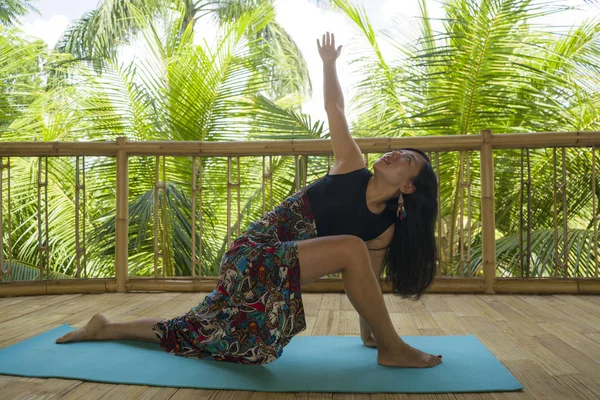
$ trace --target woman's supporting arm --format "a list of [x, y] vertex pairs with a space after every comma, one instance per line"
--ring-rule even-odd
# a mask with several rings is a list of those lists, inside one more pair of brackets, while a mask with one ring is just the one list
[[[386, 251], [385, 247], [384, 249], [378, 250], [369, 250], [371, 265], [373, 271], [378, 280], [380, 279], [384, 260]], [[362, 340], [365, 345], [376, 346], [376, 343], [369, 327], [365, 320], [360, 316], [360, 335]]]

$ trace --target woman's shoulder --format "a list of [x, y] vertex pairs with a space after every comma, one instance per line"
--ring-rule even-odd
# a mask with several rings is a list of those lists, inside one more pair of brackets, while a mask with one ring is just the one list
[[359, 165], [341, 162], [332, 166], [326, 176], [331, 176], [354, 175], [371, 173], [370, 170], [363, 165]]

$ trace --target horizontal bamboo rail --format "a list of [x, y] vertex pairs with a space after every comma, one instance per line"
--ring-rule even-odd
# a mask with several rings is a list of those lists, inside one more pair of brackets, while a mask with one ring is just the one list
[[[31, 282], [12, 282], [0, 285], [0, 296], [71, 293], [94, 293], [136, 291], [213, 291], [218, 277], [145, 278], [128, 276], [128, 156], [209, 156], [216, 157], [310, 155], [332, 155], [332, 147], [330, 139], [244, 142], [212, 142], [188, 141], [141, 142], [129, 141], [125, 138], [118, 138], [115, 142], [8, 142], [0, 144], [0, 156], [27, 156], [32, 157], [55, 156], [115, 156], [117, 164], [117, 180], [115, 250], [115, 279], [77, 279]], [[355, 138], [363, 153], [382, 153], [402, 147], [414, 147], [431, 152], [480, 150], [481, 165], [482, 205], [483, 278], [470, 278], [436, 277], [427, 292], [434, 293], [592, 293], [600, 294], [600, 279], [571, 279], [541, 278], [533, 279], [511, 278], [496, 278], [494, 203], [494, 182], [493, 149], [542, 148], [600, 146], [600, 132], [555, 132], [504, 134], [493, 134], [489, 131], [483, 131], [478, 135], [388, 138]], [[342, 279], [319, 279], [303, 287], [303, 292], [344, 292]], [[391, 293], [391, 286], [382, 281], [382, 292]]]
[[[116, 156], [119, 150], [125, 151], [129, 156], [144, 155], [161, 156], [165, 155], [176, 156], [255, 156], [278, 155], [327, 155], [333, 153], [330, 139], [319, 139], [241, 142], [169, 141], [129, 141], [120, 137], [116, 142], [0, 142], [0, 156]], [[600, 145], [600, 132], [551, 132], [547, 133], [495, 134], [486, 137], [482, 135], [440, 136], [388, 138], [354, 138], [363, 153], [381, 153], [402, 147], [417, 147], [424, 151], [443, 151], [480, 150], [484, 143], [491, 144], [494, 149], [529, 148], [574, 147]]]
[[[77, 280], [73, 279], [42, 282], [16, 282], [9, 284], [0, 284], [0, 296], [21, 296], [90, 293], [111, 293], [118, 292], [117, 284], [115, 279], [99, 279]], [[549, 294], [553, 293], [574, 294], [600, 294], [600, 280], [594, 279], [553, 279], [547, 278], [531, 279], [509, 278], [498, 278], [494, 283], [494, 293], [499, 294], [519, 293], [536, 294]], [[211, 292], [216, 288], [217, 277], [205, 277], [197, 279], [179, 278], [155, 279], [151, 278], [129, 278], [125, 285], [127, 292]], [[487, 287], [484, 280], [480, 278], [468, 278], [436, 277], [432, 285], [424, 293], [485, 293]], [[343, 284], [341, 279], [335, 278], [323, 278], [302, 287], [302, 293], [343, 293]], [[381, 280], [382, 293], [391, 293], [391, 285]]]

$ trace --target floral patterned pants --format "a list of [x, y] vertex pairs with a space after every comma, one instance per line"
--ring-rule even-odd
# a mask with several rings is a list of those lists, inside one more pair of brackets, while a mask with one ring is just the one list
[[300, 271], [296, 241], [317, 237], [316, 228], [305, 189], [301, 189], [256, 221], [252, 222], [221, 259], [220, 275], [216, 289], [199, 304], [180, 317], [159, 322], [152, 328], [160, 340], [160, 345], [168, 352], [179, 356], [247, 364], [267, 364], [279, 358], [292, 337], [305, 329], [306, 325], [300, 285]]

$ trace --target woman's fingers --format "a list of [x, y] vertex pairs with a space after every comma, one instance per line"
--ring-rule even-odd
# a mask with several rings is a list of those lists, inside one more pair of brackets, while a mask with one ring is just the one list
[[[319, 48], [326, 47], [331, 47], [335, 50], [335, 37], [333, 33], [326, 32], [328, 33], [324, 34], [323, 34], [321, 43], [318, 38], [317, 40], [317, 44]], [[341, 45], [338, 50], [341, 49]]]

